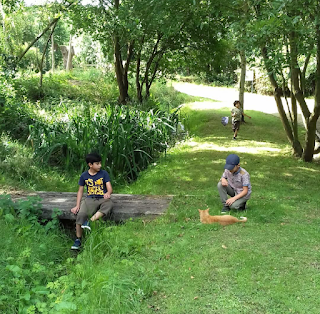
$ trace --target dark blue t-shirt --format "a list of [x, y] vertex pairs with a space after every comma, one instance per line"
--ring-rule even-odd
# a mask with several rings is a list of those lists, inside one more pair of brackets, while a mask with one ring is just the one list
[[90, 175], [88, 171], [84, 172], [80, 177], [78, 184], [81, 186], [87, 186], [87, 197], [89, 197], [94, 198], [92, 197], [103, 198], [104, 193], [107, 193], [106, 183], [110, 181], [110, 178], [108, 172], [104, 170], [100, 170], [99, 172], [94, 175]]

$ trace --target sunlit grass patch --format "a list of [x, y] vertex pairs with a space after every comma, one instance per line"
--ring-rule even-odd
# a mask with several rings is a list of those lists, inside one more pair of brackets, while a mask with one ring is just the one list
[[253, 141], [250, 141], [251, 143], [245, 143], [249, 141], [242, 141], [240, 145], [236, 146], [225, 147], [211, 142], [206, 141], [208, 142], [201, 141], [200, 143], [195, 141], [190, 140], [184, 144], [190, 146], [191, 150], [194, 151], [212, 150], [221, 151], [228, 151], [226, 152], [235, 151], [245, 153], [253, 154], [270, 153], [279, 153], [282, 151], [280, 148], [274, 147], [270, 147], [274, 145], [268, 145], [268, 143], [257, 143]]

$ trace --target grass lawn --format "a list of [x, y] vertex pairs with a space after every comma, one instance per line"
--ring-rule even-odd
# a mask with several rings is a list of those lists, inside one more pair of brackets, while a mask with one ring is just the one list
[[[82, 252], [77, 256], [71, 256], [66, 264], [66, 274], [50, 284], [51, 290], [46, 313], [116, 313], [163, 313], [170, 314], [215, 313], [219, 314], [258, 313], [320, 313], [319, 285], [320, 277], [320, 262], [319, 211], [320, 197], [318, 192], [320, 167], [318, 163], [305, 163], [292, 157], [279, 119], [273, 116], [253, 111], [246, 111], [253, 118], [241, 127], [237, 141], [233, 141], [230, 123], [226, 128], [220, 123], [221, 117], [229, 114], [229, 109], [209, 110], [197, 110], [189, 104], [183, 110], [193, 137], [169, 150], [166, 155], [142, 173], [136, 182], [130, 186], [116, 187], [114, 193], [121, 193], [175, 195], [166, 215], [155, 220], [143, 220], [129, 221], [122, 225], [105, 226], [97, 224], [86, 238]], [[202, 225], [199, 221], [198, 209], [210, 208], [210, 214], [220, 214], [221, 206], [216, 186], [222, 174], [225, 158], [230, 153], [236, 153], [241, 157], [240, 165], [250, 173], [253, 192], [246, 213], [231, 212], [235, 216], [245, 216], [249, 219], [245, 226], [235, 224], [224, 228], [219, 225]], [[59, 311], [48, 311], [53, 307]]]
[[[273, 116], [253, 111], [246, 112], [253, 118], [241, 127], [237, 141], [232, 140], [231, 125], [223, 127], [220, 121], [222, 116], [229, 115], [229, 110], [193, 110], [187, 106], [183, 112], [188, 115], [193, 137], [168, 152], [167, 156], [144, 172], [136, 183], [119, 191], [123, 193], [152, 194], [172, 194], [176, 195], [165, 218], [145, 224], [131, 223], [137, 230], [135, 235], [142, 243], [144, 260], [134, 260], [136, 266], [143, 264], [151, 281], [156, 287], [151, 297], [145, 300], [139, 312], [147, 313], [157, 310], [162, 313], [319, 313], [320, 303], [318, 296], [320, 275], [319, 212], [318, 180], [320, 167], [317, 163], [308, 164], [293, 158], [279, 119]], [[225, 157], [230, 153], [237, 153], [241, 159], [241, 166], [250, 173], [253, 191], [252, 198], [248, 203], [248, 210], [243, 215], [249, 219], [244, 227], [239, 224], [223, 228], [218, 225], [203, 225], [199, 223], [197, 208], [203, 209], [210, 207], [210, 214], [219, 214], [221, 207], [216, 185], [222, 173]], [[239, 217], [240, 213], [231, 213]]]

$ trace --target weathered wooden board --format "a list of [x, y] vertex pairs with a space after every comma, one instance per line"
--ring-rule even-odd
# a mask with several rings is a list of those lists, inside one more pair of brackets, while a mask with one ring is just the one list
[[[125, 220], [130, 218], [143, 217], [155, 217], [164, 214], [170, 203], [172, 196], [139, 195], [123, 194], [112, 194], [111, 198], [114, 204], [114, 207], [110, 219], [117, 221]], [[42, 218], [46, 219], [51, 218], [52, 213], [55, 208], [59, 209], [62, 213], [59, 216], [60, 219], [75, 220], [76, 216], [70, 211], [76, 204], [77, 193], [69, 192], [37, 192], [13, 197], [13, 199], [20, 199], [29, 196], [39, 196], [42, 200], [42, 211], [43, 209]]]

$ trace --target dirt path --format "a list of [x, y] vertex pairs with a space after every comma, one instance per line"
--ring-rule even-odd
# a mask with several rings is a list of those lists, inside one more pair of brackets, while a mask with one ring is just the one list
[[[210, 99], [215, 100], [215, 102], [212, 101], [198, 102], [193, 105], [198, 109], [212, 109], [217, 108], [228, 107], [232, 108], [234, 100], [239, 99], [239, 95], [238, 90], [234, 88], [218, 87], [212, 87], [203, 85], [199, 85], [188, 83], [184, 83], [181, 82], [177, 83], [173, 83], [173, 87], [178, 91], [189, 95], [202, 97]], [[250, 93], [245, 93], [244, 100], [244, 106], [245, 110], [254, 110], [263, 112], [274, 115], [279, 116], [276, 104], [273, 96], [269, 96], [261, 95]], [[311, 111], [313, 110], [314, 102], [312, 99], [308, 99], [307, 102], [308, 106]], [[302, 122], [301, 115], [301, 111], [298, 107], [298, 113], [300, 117], [300, 121]], [[283, 97], [283, 103], [286, 109], [286, 103]]]

